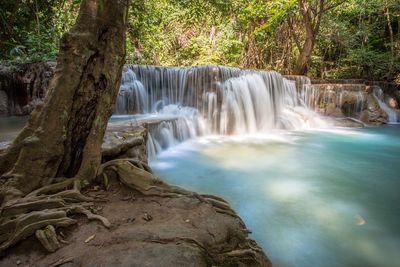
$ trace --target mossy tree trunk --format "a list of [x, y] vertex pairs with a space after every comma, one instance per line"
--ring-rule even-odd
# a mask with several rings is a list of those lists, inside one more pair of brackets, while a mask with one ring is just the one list
[[36, 189], [54, 183], [57, 177], [74, 178], [81, 181], [94, 179], [101, 162], [101, 144], [106, 128], [108, 120], [112, 112], [120, 83], [121, 73], [125, 58], [125, 37], [127, 16], [128, 0], [82, 0], [80, 10], [76, 23], [70, 31], [64, 35], [61, 41], [60, 50], [55, 73], [43, 105], [37, 108], [32, 115], [26, 126], [11, 145], [0, 158], [1, 190], [1, 203], [24, 196]]

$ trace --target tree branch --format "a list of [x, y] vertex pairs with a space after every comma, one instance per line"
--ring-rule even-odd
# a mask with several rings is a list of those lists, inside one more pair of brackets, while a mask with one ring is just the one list
[[339, 1], [339, 2], [326, 7], [319, 12], [321, 14], [326, 12], [339, 6], [345, 3], [346, 2], [348, 1], [345, 0], [341, 0], [343, 1]]

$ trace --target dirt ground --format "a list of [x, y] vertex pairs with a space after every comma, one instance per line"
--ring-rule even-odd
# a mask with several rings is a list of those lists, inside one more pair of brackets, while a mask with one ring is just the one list
[[89, 221], [84, 217], [73, 217], [79, 221], [75, 226], [57, 229], [58, 238], [62, 245], [60, 249], [53, 253], [48, 253], [40, 244], [35, 237], [31, 237], [10, 249], [0, 259], [0, 266], [131, 266], [251, 266], [272, 266], [262, 250], [248, 236], [248, 232], [240, 218], [228, 214], [220, 213], [209, 203], [204, 202], [193, 196], [164, 197], [154, 196], [144, 196], [127, 188], [114, 180], [106, 191], [99, 186], [92, 187], [86, 194], [106, 199], [108, 202], [98, 202], [92, 207], [93, 211], [108, 218], [112, 224], [111, 228], [107, 229], [97, 221]]

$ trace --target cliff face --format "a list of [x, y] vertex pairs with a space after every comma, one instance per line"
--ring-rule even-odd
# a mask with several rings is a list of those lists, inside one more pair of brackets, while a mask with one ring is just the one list
[[41, 102], [45, 95], [54, 71], [56, 64], [56, 62], [46, 61], [44, 62], [40, 62], [15, 65], [0, 65], [0, 116], [27, 115]]

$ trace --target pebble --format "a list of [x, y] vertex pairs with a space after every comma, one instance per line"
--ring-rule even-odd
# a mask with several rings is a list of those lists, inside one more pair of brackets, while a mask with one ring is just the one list
[[141, 218], [146, 221], [147, 221], [147, 222], [152, 220], [154, 218], [152, 216], [146, 213], [145, 213], [143, 217]]

